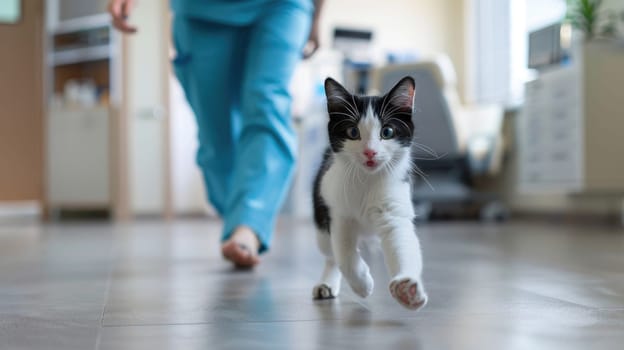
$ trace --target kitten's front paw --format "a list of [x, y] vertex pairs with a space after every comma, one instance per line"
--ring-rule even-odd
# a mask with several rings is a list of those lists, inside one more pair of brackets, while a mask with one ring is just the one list
[[348, 281], [353, 291], [360, 297], [365, 298], [372, 294], [374, 286], [374, 282], [372, 276], [367, 272], [364, 277], [353, 280]]
[[330, 286], [324, 283], [323, 283], [316, 285], [313, 289], [313, 299], [316, 300], [331, 299], [336, 297], [338, 293], [338, 290], [334, 291]]
[[390, 283], [389, 287], [391, 295], [402, 305], [407, 308], [415, 310], [420, 308], [426, 304], [427, 300], [427, 295], [421, 283], [414, 279], [407, 277], [402, 278], [396, 278]]

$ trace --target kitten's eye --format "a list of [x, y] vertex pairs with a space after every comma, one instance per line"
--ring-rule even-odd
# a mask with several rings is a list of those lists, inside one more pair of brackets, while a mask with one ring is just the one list
[[381, 135], [383, 139], [390, 139], [394, 137], [395, 133], [394, 129], [388, 125], [381, 130]]
[[354, 140], [359, 138], [360, 137], [359, 130], [357, 127], [351, 127], [346, 130], [347, 137]]

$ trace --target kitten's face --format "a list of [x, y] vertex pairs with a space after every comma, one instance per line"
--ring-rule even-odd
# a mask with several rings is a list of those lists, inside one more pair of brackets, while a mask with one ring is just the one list
[[352, 95], [333, 79], [329, 78], [325, 81], [325, 86], [330, 120], [328, 125], [328, 129], [331, 148], [334, 153], [349, 163], [369, 173], [375, 173], [382, 170], [391, 170], [396, 163], [410, 152], [414, 130], [412, 115], [415, 86], [414, 80], [410, 77], [406, 77], [399, 81], [385, 96], [356, 96]]

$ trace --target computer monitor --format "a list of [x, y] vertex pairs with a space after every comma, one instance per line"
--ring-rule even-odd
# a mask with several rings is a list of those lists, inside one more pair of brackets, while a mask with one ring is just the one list
[[570, 45], [570, 34], [571, 28], [567, 25], [563, 25], [560, 23], [556, 23], [532, 32], [529, 35], [529, 50], [528, 64], [529, 68], [541, 70], [554, 65], [558, 65], [568, 57]]

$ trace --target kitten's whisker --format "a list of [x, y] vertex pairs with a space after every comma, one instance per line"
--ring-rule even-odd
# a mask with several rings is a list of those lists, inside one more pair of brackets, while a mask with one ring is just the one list
[[422, 169], [420, 169], [415, 161], [414, 159], [410, 160], [411, 168], [411, 170], [415, 173], [419, 175], [424, 179], [429, 177], [429, 175], [425, 173]]
[[338, 99], [344, 102], [341, 104], [343, 105], [347, 108], [349, 112], [354, 113], [352, 114], [356, 115], [360, 114], [358, 112], [357, 106], [353, 105], [341, 96], [333, 96], [329, 98], [336, 99]]
[[347, 181], [344, 182], [348, 182], [352, 181], [353, 176], [353, 172], [354, 168], [353, 164], [349, 163], [347, 167], [347, 171], [345, 175]]
[[381, 107], [380, 111], [380, 115], [383, 116], [385, 113], [387, 107], [388, 109], [389, 104], [387, 100], [388, 95], [387, 94], [384, 98], [382, 107]]
[[359, 112], [358, 107], [357, 109], [357, 105], [355, 101], [354, 95], [351, 95], [352, 100], [353, 104], [352, 106], [354, 107], [357, 112]]
[[351, 115], [356, 115], [356, 113], [347, 103], [340, 101], [339, 100], [338, 104], [340, 108], [344, 108], [345, 111]]
[[414, 159], [419, 160], [438, 160], [443, 158], [441, 157], [426, 157], [412, 156]]
[[391, 177], [394, 177], [396, 173], [398, 165], [398, 161], [397, 159], [393, 157], [387, 163], [388, 168], [388, 172]]
[[390, 170], [391, 176], [395, 177], [394, 176], [396, 172], [396, 167], [397, 165], [392, 161], [388, 162], [390, 163]]
[[329, 112], [329, 114], [330, 116], [335, 114], [339, 115], [343, 115], [348, 117], [351, 120], [356, 121], [357, 119], [357, 117], [352, 115], [352, 114], [340, 112]]
[[[391, 99], [387, 101], [387, 105], [391, 105], [393, 101], [399, 98], [409, 98], [409, 95], [407, 94], [399, 94], [397, 95], [391, 97], [393, 98], [389, 98]], [[382, 116], [385, 111], [383, 109], [382, 111]]]
[[383, 117], [384, 110], [385, 112], [386, 104], [387, 95], [384, 95], [384, 97], [382, 101], [382, 104], [380, 110], [381, 111], [380, 113]]
[[[394, 106], [396, 107], [392, 107], [390, 110], [382, 112], [381, 116], [383, 119], [387, 118], [397, 112], [406, 108], [402, 106]], [[401, 112], [407, 114], [409, 114], [406, 112]], [[409, 113], [410, 115], [411, 117], [411, 113]]]
[[333, 125], [330, 131], [330, 133], [333, 133], [335, 129], [337, 129], [339, 126], [340, 125], [344, 123], [353, 123], [353, 121], [351, 120], [342, 120]]
[[363, 182], [363, 181], [360, 176], [361, 171], [353, 164], [351, 165], [352, 170], [351, 174], [352, 178], [352, 181], [355, 183], [362, 184]]
[[392, 97], [390, 100], [386, 101], [387, 95], [384, 98], [383, 105], [381, 110], [381, 114], [383, 115], [385, 111], [385, 107], [386, 109], [388, 105], [391, 105], [392, 101], [400, 97], [410, 97], [406, 94], [400, 94]]
[[393, 159], [390, 159], [387, 163], [386, 161], [385, 168], [387, 168], [387, 170], [390, 176], [391, 174], [392, 176], [392, 163]]
[[[347, 181], [344, 181], [343, 184], [343, 197], [347, 198]], [[345, 177], [348, 178], [349, 176], [351, 166], [348, 164], [347, 168], [345, 170]]]
[[436, 151], [431, 148], [425, 145], [415, 142], [413, 142], [413, 146], [414, 146], [419, 149], [430, 155], [434, 157], [433, 159], [440, 159], [446, 156], [448, 154], [446, 153], [442, 155], [438, 155]]
[[418, 175], [419, 175], [422, 180], [426, 183], [431, 190], [435, 191], [435, 189], [432, 185], [427, 178], [428, 176], [414, 163], [412, 163], [412, 171]]
[[403, 124], [404, 127], [408, 130], [412, 129], [403, 121], [399, 119], [395, 118], [391, 118], [386, 121], [386, 122], [390, 122], [391, 120], [395, 120], [400, 123]]
[[424, 150], [428, 150], [432, 155], [437, 155], [437, 152], [435, 150], [428, 146], [424, 144], [416, 142], [414, 142], [414, 144], [420, 147]]
[[359, 169], [355, 169], [355, 167], [354, 165], [355, 174], [357, 178], [357, 182], [360, 184], [363, 184], [364, 181], [363, 180], [361, 177], [361, 171]]
[[383, 119], [390, 119], [395, 116], [405, 116], [410, 118], [412, 117], [412, 113], [411, 112], [401, 111], [395, 111], [391, 113], [389, 113], [383, 116]]

